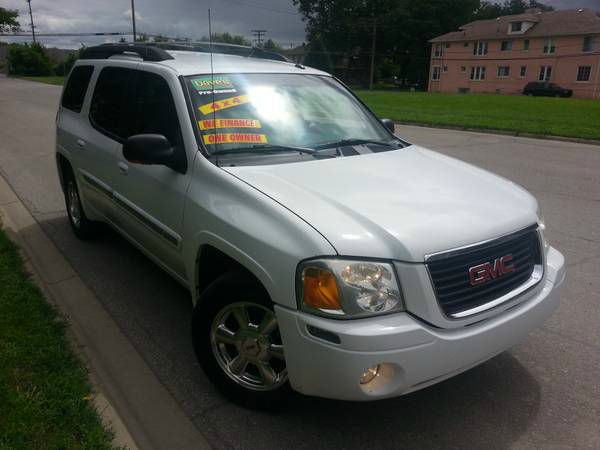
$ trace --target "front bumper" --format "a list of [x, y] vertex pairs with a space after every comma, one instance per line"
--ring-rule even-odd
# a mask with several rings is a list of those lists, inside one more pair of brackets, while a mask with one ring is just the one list
[[[467, 327], [448, 329], [435, 328], [406, 313], [349, 321], [327, 319], [276, 306], [276, 311], [283, 340], [290, 383], [295, 390], [307, 395], [346, 400], [374, 400], [402, 395], [436, 383], [477, 365], [518, 343], [532, 330], [540, 325], [552, 314], [559, 304], [559, 288], [565, 278], [564, 257], [551, 247], [546, 258], [546, 274], [541, 287], [535, 294], [496, 316]], [[314, 336], [308, 332], [309, 325], [339, 336], [340, 344], [335, 344]], [[368, 368], [382, 363], [380, 374], [371, 382], [362, 386], [358, 380]]]

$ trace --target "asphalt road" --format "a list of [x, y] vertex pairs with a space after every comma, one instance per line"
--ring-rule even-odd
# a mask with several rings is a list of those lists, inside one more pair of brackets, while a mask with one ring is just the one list
[[273, 414], [244, 410], [225, 401], [213, 388], [195, 362], [189, 337], [190, 295], [129, 244], [109, 230], [95, 243], [82, 243], [71, 236], [54, 166], [54, 119], [60, 91], [58, 87], [0, 77], [0, 173], [5, 176], [40, 224], [94, 292], [158, 377], [215, 448], [310, 448], [600, 448], [600, 146], [411, 127], [397, 127], [399, 136], [494, 171], [526, 187], [541, 201], [548, 225], [550, 242], [565, 254], [569, 268], [561, 308], [542, 328], [515, 348], [463, 374], [428, 389], [397, 399], [365, 404], [347, 403], [295, 396], [287, 409]]

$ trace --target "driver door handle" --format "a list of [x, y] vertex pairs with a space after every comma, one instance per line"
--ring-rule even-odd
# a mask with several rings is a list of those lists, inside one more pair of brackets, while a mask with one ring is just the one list
[[123, 162], [119, 162], [118, 165], [119, 170], [121, 174], [126, 175], [127, 175], [129, 170], [129, 166], [125, 163]]
[[80, 139], [79, 138], [76, 142], [78, 147], [81, 149], [84, 149], [86, 145], [86, 142], [84, 140]]

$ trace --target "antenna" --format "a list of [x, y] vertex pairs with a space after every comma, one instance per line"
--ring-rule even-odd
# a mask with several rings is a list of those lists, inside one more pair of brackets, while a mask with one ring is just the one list
[[[208, 11], [209, 33], [209, 43], [211, 74], [211, 83], [213, 111], [213, 126], [211, 132], [213, 136], [214, 140], [215, 149], [218, 150], [217, 133], [216, 112], [215, 103], [215, 93], [214, 76], [213, 53], [213, 38], [212, 29], [211, 10], [209, 7]], [[218, 164], [218, 158], [217, 160], [217, 166]], [[217, 152], [214, 153], [217, 154]]]

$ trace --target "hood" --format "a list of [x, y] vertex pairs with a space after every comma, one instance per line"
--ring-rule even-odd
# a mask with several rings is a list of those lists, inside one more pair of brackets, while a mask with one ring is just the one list
[[305, 220], [329, 241], [340, 255], [391, 259], [413, 262], [423, 262], [426, 255], [475, 243], [507, 234], [537, 222], [537, 202], [528, 192], [510, 181], [463, 162], [417, 146], [411, 146], [400, 150], [358, 156], [279, 165], [230, 167], [224, 169], [266, 194]]

